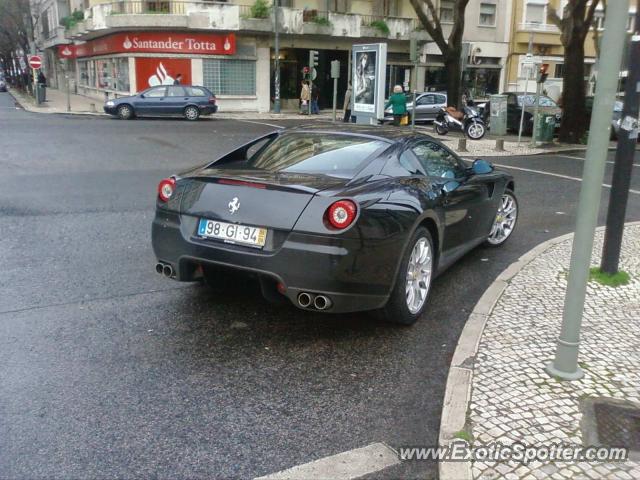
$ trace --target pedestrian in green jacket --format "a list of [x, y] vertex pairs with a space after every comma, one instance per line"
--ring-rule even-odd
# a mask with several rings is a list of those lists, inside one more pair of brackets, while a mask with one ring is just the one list
[[385, 107], [385, 111], [390, 105], [392, 107], [392, 111], [394, 119], [393, 122], [394, 125], [399, 126], [402, 118], [407, 112], [406, 101], [406, 96], [404, 95], [402, 87], [399, 85], [394, 86], [394, 93], [390, 97]]

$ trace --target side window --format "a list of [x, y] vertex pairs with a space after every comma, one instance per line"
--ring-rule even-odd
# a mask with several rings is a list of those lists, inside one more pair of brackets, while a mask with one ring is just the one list
[[413, 155], [406, 149], [399, 157], [399, 163], [402, 168], [407, 171], [411, 175], [419, 173], [419, 169], [415, 162]]
[[447, 102], [446, 97], [443, 95], [436, 95], [436, 103], [441, 104], [446, 104]]
[[144, 95], [147, 97], [151, 98], [164, 97], [166, 92], [166, 87], [157, 87], [147, 91]]
[[203, 89], [198, 87], [187, 86], [185, 87], [184, 87], [186, 91], [188, 96], [208, 96]]
[[507, 103], [512, 105], [516, 105], [517, 103], [516, 96], [514, 95], [509, 95], [508, 98]]
[[423, 168], [428, 176], [444, 178], [457, 178], [463, 176], [464, 172], [464, 168], [455, 156], [449, 151], [443, 147], [433, 142], [422, 142], [411, 149], [420, 162]]
[[424, 95], [420, 100], [419, 104], [422, 105], [432, 105], [435, 103], [435, 99], [433, 95]]
[[185, 93], [182, 87], [178, 86], [169, 86], [168, 88], [168, 92], [167, 96], [172, 97], [181, 97], [185, 96]]

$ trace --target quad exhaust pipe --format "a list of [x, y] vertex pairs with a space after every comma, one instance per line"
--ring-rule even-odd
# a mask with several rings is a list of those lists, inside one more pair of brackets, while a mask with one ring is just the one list
[[158, 262], [155, 268], [157, 273], [163, 275], [168, 278], [170, 278], [174, 276], [174, 271], [172, 266], [171, 265]]
[[307, 308], [311, 305], [313, 301], [310, 294], [303, 292], [298, 295], [298, 303], [301, 307], [306, 308]]
[[324, 295], [313, 295], [307, 292], [303, 292], [298, 295], [298, 305], [303, 308], [314, 308], [321, 311], [329, 308], [332, 306], [332, 302], [330, 298]]
[[314, 305], [316, 309], [320, 310], [324, 310], [330, 307], [331, 305], [331, 300], [327, 297], [323, 295], [319, 295], [315, 297], [314, 301]]

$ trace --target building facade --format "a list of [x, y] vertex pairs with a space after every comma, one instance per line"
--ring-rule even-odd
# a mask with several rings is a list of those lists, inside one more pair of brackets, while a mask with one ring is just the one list
[[[216, 93], [222, 110], [267, 112], [272, 108], [274, 93], [274, 16], [269, 5], [253, 0], [236, 0], [232, 2], [175, 0], [46, 0], [38, 3], [40, 14], [39, 46], [44, 52], [46, 72], [52, 86], [64, 86], [65, 75], [69, 75], [72, 91], [100, 99], [131, 94], [159, 81], [168, 83], [179, 72], [185, 81], [206, 86]], [[311, 48], [320, 52], [315, 82], [320, 88], [320, 105], [331, 106], [333, 82], [329, 77], [331, 60], [341, 61], [341, 76], [338, 87], [340, 102], [349, 81], [351, 49], [354, 44], [386, 42], [388, 47], [386, 85], [387, 93], [397, 84], [420, 91], [445, 89], [446, 74], [439, 49], [422, 28], [408, 0], [281, 0], [277, 23], [280, 36], [281, 95], [283, 108], [297, 109], [300, 85]], [[465, 15], [463, 91], [473, 98], [486, 98], [489, 94], [524, 88], [519, 80], [530, 37], [533, 33], [534, 53], [540, 60], [551, 64], [549, 87], [557, 86], [562, 70], [562, 51], [558, 31], [546, 21], [547, 0], [479, 0], [468, 3]], [[453, 19], [453, 0], [437, 0], [436, 5], [445, 35], [449, 34]], [[411, 38], [417, 39], [421, 47], [417, 67], [408, 57]], [[587, 65], [596, 62], [593, 40], [587, 41]]]
[[[53, 87], [62, 87], [68, 74], [73, 91], [100, 99], [131, 94], [144, 88], [157, 79], [168, 81], [178, 73], [187, 81], [209, 87], [217, 94], [221, 109], [264, 112], [272, 108], [274, 67], [274, 16], [252, 0], [239, 0], [233, 2], [171, 0], [163, 1], [48, 0], [44, 4], [38, 3], [38, 8], [45, 10], [48, 27], [41, 27], [39, 46], [45, 55], [45, 70]], [[338, 87], [340, 102], [349, 81], [352, 44], [386, 42], [388, 46], [387, 73], [387, 91], [397, 84], [420, 91], [442, 89], [445, 74], [439, 53], [422, 29], [408, 0], [281, 0], [278, 18], [280, 41], [281, 96], [283, 108], [295, 108], [310, 48], [320, 52], [315, 82], [320, 88], [320, 105], [326, 107], [331, 105], [333, 81], [328, 77], [332, 59], [341, 61], [341, 76]], [[498, 92], [507, 54], [508, 0], [484, 0], [478, 3], [471, 2], [467, 10], [465, 40], [470, 46], [464, 81], [466, 89], [475, 96]], [[417, 67], [409, 58], [409, 45], [412, 37], [424, 44]], [[438, 3], [446, 30], [452, 2], [443, 0]], [[217, 48], [195, 49], [188, 47], [207, 40]], [[146, 48], [154, 41], [157, 48]], [[224, 49], [227, 39], [231, 48]]]
[[[560, 98], [562, 90], [564, 51], [560, 38], [560, 30], [547, 19], [548, 8], [555, 8], [560, 16], [568, 0], [514, 0], [509, 51], [505, 67], [506, 76], [503, 88], [507, 91], [522, 91], [535, 92], [535, 81], [526, 82], [527, 70], [525, 59], [531, 42], [533, 59], [536, 64], [544, 63], [549, 65], [548, 78], [545, 84], [545, 92], [554, 99]], [[604, 21], [603, 5], [599, 5], [592, 30], [585, 39], [585, 80], [588, 93], [592, 93], [595, 85], [597, 52], [597, 45], [602, 36]], [[635, 1], [629, 1], [629, 10], [628, 33], [632, 31], [635, 13]], [[621, 77], [625, 76], [623, 70]]]

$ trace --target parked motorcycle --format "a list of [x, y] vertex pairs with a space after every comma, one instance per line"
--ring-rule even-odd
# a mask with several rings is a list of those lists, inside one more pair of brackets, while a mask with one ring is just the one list
[[464, 132], [471, 140], [478, 140], [484, 137], [487, 129], [486, 125], [477, 109], [470, 106], [465, 106], [461, 112], [450, 109], [444, 108], [439, 112], [434, 123], [436, 132], [441, 135], [445, 135], [451, 130], [456, 130]]

